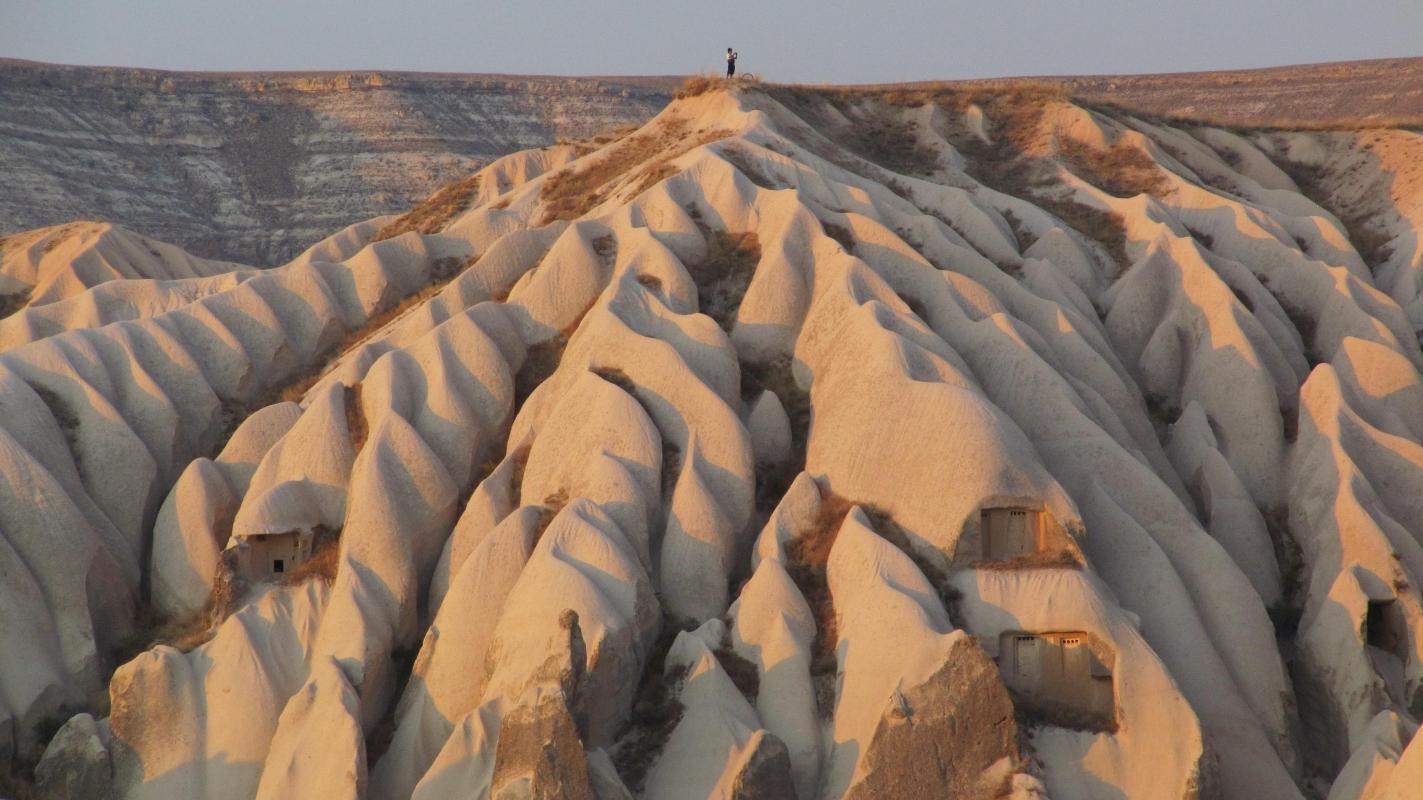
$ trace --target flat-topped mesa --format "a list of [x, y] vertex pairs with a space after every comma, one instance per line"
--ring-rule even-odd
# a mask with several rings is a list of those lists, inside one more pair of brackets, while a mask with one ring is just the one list
[[388, 72], [272, 73], [203, 73], [51, 65], [0, 59], [0, 126], [9, 133], [0, 143], [8, 180], [0, 188], [0, 235], [83, 217], [104, 219], [182, 246], [197, 254], [264, 266], [283, 262], [329, 232], [363, 219], [396, 213], [445, 182], [512, 152], [592, 135], [607, 128], [646, 120], [669, 100], [676, 79], [661, 77], [568, 78], [549, 76], [424, 74]]
[[[10, 564], [0, 597], [24, 628], [1, 628], [0, 757], [38, 762], [51, 719], [74, 717], [48, 750], [41, 781], [72, 775], [124, 797], [250, 797], [334, 784], [385, 799], [515, 791], [521, 786], [581, 796], [891, 797], [944, 790], [972, 797], [1293, 797], [1395, 783], [1414, 773], [1423, 667], [1423, 434], [1419, 299], [1414, 184], [1386, 201], [1371, 189], [1418, 144], [1411, 131], [1232, 131], [1083, 103], [1042, 84], [820, 90], [704, 80], [637, 128], [504, 157], [440, 190], [406, 214], [351, 225], [281, 267], [149, 280], [119, 274], [23, 312], [0, 362], [0, 567]], [[165, 621], [211, 623], [199, 636], [140, 628], [135, 659], [106, 633], [134, 627], [143, 600]], [[108, 684], [108, 706], [85, 700]]]

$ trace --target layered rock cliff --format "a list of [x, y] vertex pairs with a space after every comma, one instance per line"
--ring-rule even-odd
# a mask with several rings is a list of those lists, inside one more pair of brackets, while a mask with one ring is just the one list
[[333, 230], [377, 215], [401, 212], [440, 185], [508, 153], [646, 120], [668, 101], [672, 83], [656, 78], [608, 79], [384, 73], [186, 73], [117, 68], [71, 67], [0, 59], [0, 235], [80, 219], [103, 219], [184, 247], [196, 254], [264, 266], [283, 263]]

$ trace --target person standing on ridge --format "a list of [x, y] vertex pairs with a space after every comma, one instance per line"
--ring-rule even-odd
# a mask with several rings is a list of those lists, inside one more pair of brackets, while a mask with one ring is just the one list
[[728, 47], [726, 55], [727, 67], [727, 71], [726, 76], [728, 80], [734, 78], [736, 67], [736, 62], [738, 55], [732, 48]]

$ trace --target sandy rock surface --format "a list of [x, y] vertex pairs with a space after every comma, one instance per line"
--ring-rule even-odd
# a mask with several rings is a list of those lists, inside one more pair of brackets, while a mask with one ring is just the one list
[[0, 330], [0, 763], [52, 796], [146, 798], [354, 797], [841, 798], [1406, 798], [1423, 782], [1423, 410], [1418, 235], [1423, 185], [1380, 183], [1418, 148], [1413, 131], [1230, 131], [1089, 108], [1030, 89], [837, 90], [744, 86], [678, 99], [644, 126], [580, 145], [512, 154], [483, 169], [432, 225], [373, 243], [369, 224], [338, 232], [290, 263], [259, 272], [197, 259], [114, 227], [32, 232], [1, 270], [42, 295]]

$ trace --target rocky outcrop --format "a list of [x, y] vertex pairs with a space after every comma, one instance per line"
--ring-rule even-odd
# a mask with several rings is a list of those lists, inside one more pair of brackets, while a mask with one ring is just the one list
[[113, 797], [113, 770], [108, 747], [106, 728], [89, 714], [78, 714], [68, 720], [51, 740], [35, 770], [35, 796], [44, 800], [103, 800]]
[[[48, 786], [105, 786], [122, 798], [298, 796], [698, 798], [955, 796], [1033, 798], [1391, 797], [1416, 788], [1423, 671], [1423, 430], [1415, 264], [1355, 241], [1359, 230], [1300, 192], [1305, 160], [1342, 214], [1382, 176], [1364, 156], [1408, 151], [1408, 130], [1349, 141], [1339, 132], [1228, 131], [1088, 108], [1033, 89], [849, 91], [713, 85], [623, 137], [509, 155], [460, 182], [448, 215], [378, 242], [363, 222], [275, 269], [146, 279], [115, 272], [16, 315], [27, 322], [0, 355], [0, 569], [0, 685], [0, 756], [35, 765]], [[1372, 222], [1409, 246], [1417, 197]], [[88, 275], [77, 251], [51, 274]], [[144, 614], [199, 623], [177, 634]]]
[[[939, 793], [968, 798], [997, 798], [1010, 785], [1018, 758], [1018, 733], [1012, 702], [998, 675], [997, 667], [968, 636], [959, 636], [938, 671], [925, 683], [896, 692], [885, 710], [863, 756], [863, 774], [844, 797], [858, 799], [929, 796]], [[969, 737], [962, 734], [969, 730], [976, 732]]]

